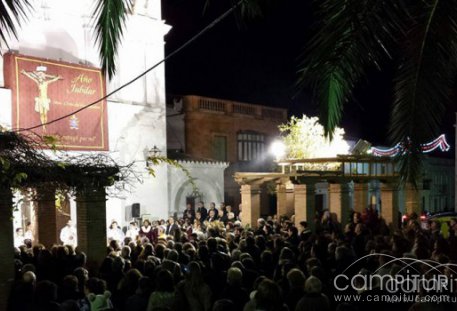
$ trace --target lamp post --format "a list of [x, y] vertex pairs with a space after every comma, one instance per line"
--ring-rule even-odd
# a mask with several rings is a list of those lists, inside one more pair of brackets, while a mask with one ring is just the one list
[[160, 155], [161, 151], [155, 144], [153, 147], [154, 148], [148, 149], [146, 148], [144, 153], [145, 155], [146, 167], [149, 167], [150, 165], [150, 159], [153, 158], [154, 158]]

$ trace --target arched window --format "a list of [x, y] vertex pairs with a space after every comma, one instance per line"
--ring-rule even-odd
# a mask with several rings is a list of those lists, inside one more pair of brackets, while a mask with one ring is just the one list
[[249, 161], [256, 160], [260, 159], [264, 152], [265, 146], [265, 139], [264, 135], [256, 132], [250, 131], [242, 131], [237, 133], [238, 157], [238, 161]]

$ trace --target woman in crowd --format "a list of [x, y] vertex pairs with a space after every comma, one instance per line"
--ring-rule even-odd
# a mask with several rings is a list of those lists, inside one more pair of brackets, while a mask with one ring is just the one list
[[117, 222], [113, 220], [110, 226], [107, 231], [107, 235], [108, 241], [117, 241], [120, 243], [124, 241], [124, 238], [125, 236], [122, 230], [119, 226]]
[[151, 242], [155, 241], [156, 236], [154, 236], [154, 231], [149, 220], [147, 219], [146, 218], [143, 222], [143, 224], [140, 229], [139, 234], [139, 235], [141, 238], [145, 237]]

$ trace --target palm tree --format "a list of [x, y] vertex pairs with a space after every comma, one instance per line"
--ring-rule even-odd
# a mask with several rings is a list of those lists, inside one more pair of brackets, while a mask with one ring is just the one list
[[[116, 55], [123, 32], [128, 14], [132, 12], [133, 5], [132, 0], [96, 0], [92, 15], [95, 22], [94, 27], [101, 63], [102, 71], [105, 72], [109, 79], [113, 77], [116, 71], [115, 61]], [[28, 15], [34, 10], [29, 0], [2, 0], [0, 3], [0, 43], [8, 45], [8, 35], [17, 36], [17, 28], [26, 20]]]
[[373, 66], [380, 70], [389, 62], [394, 62], [396, 66], [394, 82], [394, 96], [389, 127], [389, 138], [394, 143], [402, 141], [406, 151], [398, 158], [402, 181], [416, 182], [419, 177], [422, 160], [420, 145], [438, 134], [442, 116], [450, 102], [450, 96], [456, 74], [457, 56], [457, 0], [424, 0], [420, 1], [406, 0], [318, 0], [316, 4], [317, 22], [314, 34], [305, 52], [301, 57], [299, 72], [299, 85], [311, 87], [320, 110], [320, 119], [327, 135], [331, 137], [334, 130], [341, 120], [344, 105], [351, 100], [353, 89]]

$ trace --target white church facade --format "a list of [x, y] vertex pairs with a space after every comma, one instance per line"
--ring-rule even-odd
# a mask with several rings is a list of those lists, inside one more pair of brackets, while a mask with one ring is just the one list
[[[122, 166], [133, 162], [133, 168], [138, 178], [129, 188], [113, 197], [109, 197], [107, 203], [107, 223], [116, 220], [123, 225], [128, 220], [125, 212], [133, 203], [140, 203], [140, 215], [147, 215], [152, 218], [165, 218], [170, 214], [169, 203], [169, 168], [165, 165], [155, 167], [155, 177], [151, 176], [146, 169], [146, 158], [148, 153], [154, 146], [161, 150], [161, 155], [166, 156], [166, 149], [165, 68], [162, 64], [132, 84], [109, 97], [106, 102], [106, 137], [107, 145], [104, 151], [91, 150], [87, 151], [81, 150], [68, 151], [74, 155], [90, 152], [100, 152], [107, 153]], [[0, 66], [6, 66], [4, 55], [20, 56], [44, 63], [35, 68], [45, 71], [55, 64], [70, 67], [87, 69], [100, 67], [98, 52], [96, 48], [92, 16], [94, 1], [88, 0], [41, 0], [31, 2], [34, 11], [18, 31], [17, 39], [11, 38], [8, 48], [3, 47]], [[117, 58], [117, 72], [111, 81], [106, 80], [106, 94], [137, 76], [164, 58], [164, 37], [171, 28], [161, 18], [161, 0], [136, 0], [133, 13], [126, 20], [125, 30]], [[18, 127], [14, 105], [20, 92], [15, 93], [8, 85], [12, 73], [3, 67], [0, 71], [0, 126], [9, 129]], [[79, 129], [92, 120], [73, 120], [73, 130]], [[49, 111], [59, 103], [50, 96]], [[16, 215], [15, 220], [17, 226], [23, 225], [25, 220]], [[25, 70], [16, 73], [18, 81], [23, 78]], [[75, 208], [71, 202], [71, 218], [75, 219]], [[30, 113], [37, 114], [36, 106]], [[51, 65], [46, 65], [47, 59]]]

